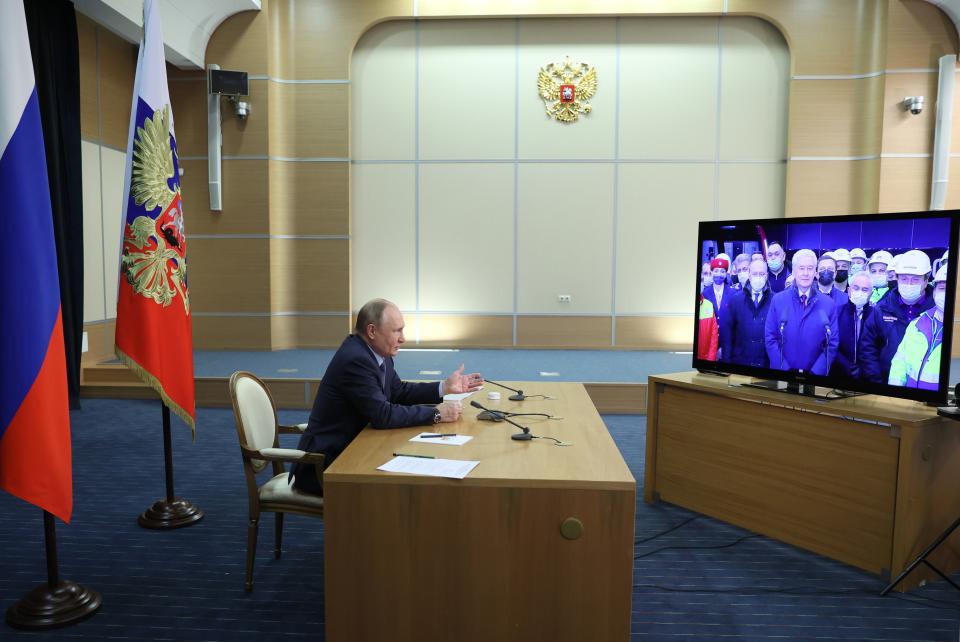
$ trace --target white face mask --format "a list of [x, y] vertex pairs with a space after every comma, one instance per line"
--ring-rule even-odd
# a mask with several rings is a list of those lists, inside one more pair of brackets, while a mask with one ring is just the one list
[[923, 284], [902, 284], [898, 284], [898, 291], [901, 297], [906, 303], [911, 304], [915, 302], [921, 298], [924, 288]]
[[768, 262], [768, 266], [771, 271], [776, 272], [784, 265], [781, 259], [770, 259]]
[[760, 276], [758, 277], [750, 277], [750, 287], [753, 292], [759, 292], [763, 290], [767, 282], [766, 276]]
[[713, 283], [712, 274], [707, 274], [702, 276], [701, 281], [702, 288], [706, 288], [710, 287]]
[[749, 273], [747, 272], [738, 272], [737, 275], [738, 280], [741, 286], [743, 286], [749, 279]]
[[933, 294], [933, 298], [936, 306], [942, 313], [944, 311], [945, 301], [945, 296], [946, 292], [944, 291], [935, 290]]
[[887, 279], [885, 273], [880, 273], [876, 274], [870, 274], [871, 283], [874, 288], [879, 288], [887, 286]]
[[849, 278], [855, 275], [863, 270], [863, 266], [859, 264], [855, 263], [851, 263], [849, 270]]
[[849, 297], [851, 302], [853, 302], [856, 307], [859, 308], [863, 307], [867, 302], [869, 298], [870, 293], [866, 291], [850, 291]]

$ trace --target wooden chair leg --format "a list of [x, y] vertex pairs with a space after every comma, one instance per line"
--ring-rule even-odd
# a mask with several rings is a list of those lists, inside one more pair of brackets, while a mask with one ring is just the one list
[[274, 549], [275, 559], [280, 559], [282, 550], [281, 549], [284, 513], [278, 511], [275, 515], [275, 551]]
[[253, 584], [253, 567], [255, 558], [258, 532], [258, 519], [250, 519], [248, 526], [248, 542], [246, 568], [245, 591], [251, 592]]

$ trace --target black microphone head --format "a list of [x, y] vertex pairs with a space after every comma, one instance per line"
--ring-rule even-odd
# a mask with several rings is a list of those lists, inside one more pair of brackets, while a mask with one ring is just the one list
[[471, 400], [470, 403], [470, 405], [477, 408], [484, 409], [482, 405], [481, 405], [475, 400]]

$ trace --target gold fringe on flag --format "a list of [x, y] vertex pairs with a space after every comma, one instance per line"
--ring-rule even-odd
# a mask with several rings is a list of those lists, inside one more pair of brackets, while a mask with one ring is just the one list
[[191, 428], [193, 439], [195, 442], [196, 436], [196, 431], [194, 418], [168, 396], [162, 386], [159, 380], [148, 371], [141, 366], [128, 355], [115, 345], [114, 351], [119, 360], [136, 374], [142, 381], [153, 389], [158, 394], [165, 405], [169, 408]]

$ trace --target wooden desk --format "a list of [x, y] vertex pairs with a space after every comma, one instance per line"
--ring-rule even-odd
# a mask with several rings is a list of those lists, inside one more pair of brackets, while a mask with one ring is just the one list
[[[544, 412], [565, 418], [559, 422], [536, 417], [517, 418], [535, 434], [573, 442], [573, 447], [557, 447], [551, 440], [513, 441], [509, 437], [519, 430], [508, 423], [477, 422], [477, 410], [468, 406], [457, 424], [443, 424], [443, 430], [475, 437], [462, 447], [407, 443], [411, 437], [426, 429], [364, 430], [325, 473], [325, 506], [326, 638], [331, 641], [536, 641], [629, 640], [630, 627], [636, 483], [582, 385], [569, 383], [517, 383], [514, 387], [554, 396], [557, 400], [487, 401], [482, 390], [477, 400], [491, 408], [516, 412]], [[395, 451], [481, 461], [464, 481], [377, 472]], [[583, 522], [583, 535], [574, 541], [563, 538], [559, 525], [571, 516]]]
[[[780, 392], [732, 386], [729, 378], [691, 372], [649, 377], [648, 423], [644, 496], [648, 503], [661, 499], [727, 521], [888, 578], [896, 575], [960, 514], [960, 423], [937, 416], [935, 410], [914, 402], [875, 396], [865, 396], [827, 402]], [[959, 537], [954, 537], [931, 560], [948, 573], [960, 569]], [[903, 591], [934, 575], [925, 569], [917, 569], [901, 585]]]

